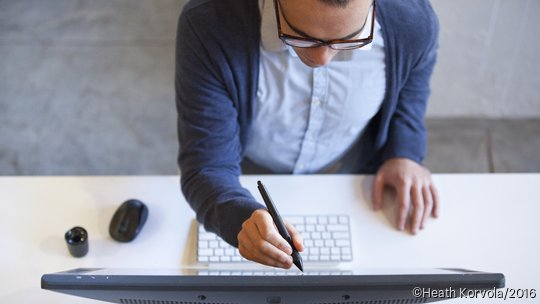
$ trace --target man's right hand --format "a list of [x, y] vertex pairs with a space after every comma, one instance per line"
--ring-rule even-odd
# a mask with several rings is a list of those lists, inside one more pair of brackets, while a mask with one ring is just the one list
[[[271, 266], [289, 269], [293, 264], [291, 255], [292, 249], [285, 239], [279, 233], [274, 223], [272, 218], [266, 209], [258, 209], [252, 213], [251, 217], [244, 222], [241, 230], [237, 237], [239, 245], [238, 248], [242, 256], [247, 259], [252, 261]], [[295, 248], [300, 252], [304, 249], [302, 237], [291, 224], [284, 220], [287, 229], [294, 243]]]

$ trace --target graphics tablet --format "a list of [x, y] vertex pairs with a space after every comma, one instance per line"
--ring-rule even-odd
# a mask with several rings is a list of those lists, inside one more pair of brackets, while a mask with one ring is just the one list
[[172, 270], [148, 269], [93, 269], [81, 268], [62, 272], [42, 275], [41, 287], [48, 290], [115, 303], [152, 304], [244, 304], [268, 303], [273, 304], [304, 303], [323, 304], [386, 304], [401, 303], [405, 304], [434, 302], [450, 298], [478, 295], [480, 291], [490, 291], [495, 292], [497, 288], [503, 288], [505, 283], [503, 274], [482, 272], [459, 269], [362, 269], [347, 271], [338, 270], [332, 271], [326, 270], [301, 272], [293, 270], [275, 270], [270, 268], [262, 270], [243, 270], [183, 269]]

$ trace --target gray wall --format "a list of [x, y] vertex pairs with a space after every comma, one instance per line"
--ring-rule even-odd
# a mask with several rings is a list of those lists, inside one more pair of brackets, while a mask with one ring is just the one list
[[428, 110], [428, 117], [536, 118], [540, 117], [540, 61], [537, 56], [540, 52], [540, 1], [536, 0], [431, 0], [432, 4], [439, 16], [441, 28], [439, 60], [432, 82], [433, 93]]
[[148, 1], [144, 0], [0, 0], [0, 175], [50, 174], [54, 175], [85, 174], [177, 174], [176, 158], [178, 147], [176, 136], [176, 112], [174, 102], [174, 56], [176, 23], [183, 1], [175, 0]]

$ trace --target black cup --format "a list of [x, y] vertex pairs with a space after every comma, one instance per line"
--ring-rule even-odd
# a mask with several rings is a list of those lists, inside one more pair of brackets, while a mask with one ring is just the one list
[[88, 240], [88, 232], [83, 228], [78, 226], [74, 227], [66, 232], [65, 237], [68, 249], [70, 253], [73, 257], [82, 257], [86, 255], [89, 249]]

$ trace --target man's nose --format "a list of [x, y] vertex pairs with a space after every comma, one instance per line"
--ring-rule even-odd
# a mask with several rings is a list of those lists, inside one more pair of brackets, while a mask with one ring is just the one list
[[312, 49], [312, 53], [310, 57], [311, 61], [318, 66], [323, 66], [329, 63], [338, 51], [334, 50], [327, 46], [319, 46], [321, 47], [314, 48]]

